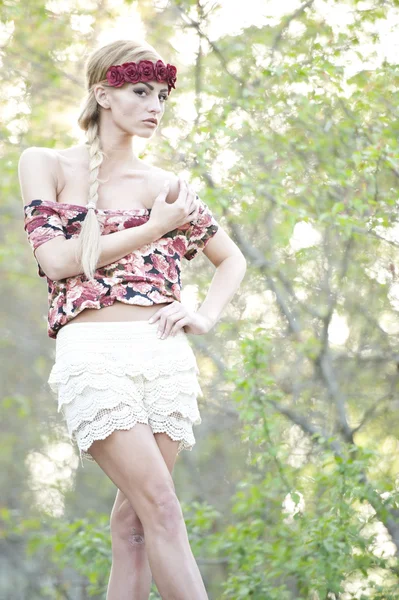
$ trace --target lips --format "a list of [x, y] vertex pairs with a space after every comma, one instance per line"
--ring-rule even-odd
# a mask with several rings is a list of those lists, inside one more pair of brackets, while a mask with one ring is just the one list
[[152, 118], [151, 119], [147, 119], [143, 121], [145, 122], [152, 122], [157, 125], [157, 120]]

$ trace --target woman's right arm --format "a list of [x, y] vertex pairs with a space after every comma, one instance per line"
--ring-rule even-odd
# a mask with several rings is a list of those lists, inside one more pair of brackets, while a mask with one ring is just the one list
[[[184, 213], [184, 222], [194, 219], [192, 211], [194, 194], [190, 194], [179, 202], [175, 202], [175, 210], [167, 209], [168, 222], [151, 218], [144, 224], [124, 230], [101, 236], [100, 243], [101, 251], [97, 266], [101, 267], [116, 261], [137, 249], [160, 238], [168, 231], [173, 229], [172, 222], [182, 222]], [[56, 155], [44, 148], [31, 147], [25, 150], [21, 155], [18, 166], [20, 185], [24, 206], [36, 199], [46, 200], [57, 203], [57, 170]], [[60, 229], [55, 228], [55, 236], [34, 249], [34, 254], [44, 273], [52, 280], [57, 280], [83, 273], [82, 265], [76, 260], [77, 238], [66, 239]], [[163, 199], [168, 195], [169, 189], [163, 192]], [[163, 206], [159, 212], [165, 215]]]
[[[162, 237], [163, 233], [158, 233], [156, 228], [149, 220], [141, 225], [101, 236], [100, 243], [101, 250], [97, 266], [98, 268], [114, 262], [125, 256], [133, 251]], [[51, 279], [57, 280], [81, 274], [83, 272], [81, 264], [76, 259], [75, 253], [76, 253], [78, 242], [77, 238], [66, 239], [61, 237], [56, 237], [40, 247], [36, 250], [35, 255], [43, 270]], [[43, 265], [43, 263], [47, 258], [53, 269], [51, 278]]]

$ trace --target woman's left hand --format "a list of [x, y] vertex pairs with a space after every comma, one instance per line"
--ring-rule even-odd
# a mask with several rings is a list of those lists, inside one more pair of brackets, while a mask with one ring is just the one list
[[187, 333], [200, 335], [209, 332], [213, 324], [211, 319], [194, 311], [188, 309], [180, 302], [174, 301], [168, 306], [162, 308], [150, 317], [149, 323], [159, 321], [158, 332], [161, 332], [161, 339], [165, 339], [169, 335], [174, 336], [181, 328]]

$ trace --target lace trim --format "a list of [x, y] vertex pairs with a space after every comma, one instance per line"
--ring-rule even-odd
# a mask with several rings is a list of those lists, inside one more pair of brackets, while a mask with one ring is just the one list
[[194, 367], [196, 374], [200, 373], [194, 353], [186, 353], [181, 356], [159, 356], [152, 360], [135, 359], [133, 364], [126, 361], [126, 357], [116, 357], [112, 355], [109, 357], [101, 354], [96, 356], [93, 360], [88, 360], [86, 355], [76, 356], [76, 352], [74, 357], [70, 359], [61, 358], [54, 363], [49, 375], [48, 382], [51, 386], [57, 383], [66, 383], [71, 373], [76, 376], [86, 371], [95, 374], [100, 374], [105, 370], [110, 374], [120, 377], [121, 373], [127, 374], [133, 377], [137, 375], [144, 375], [147, 380], [154, 380], [160, 376], [165, 375], [175, 371], [184, 371]]
[[188, 418], [184, 417], [177, 411], [165, 416], [156, 415], [153, 417], [140, 417], [132, 413], [130, 407], [121, 402], [111, 410], [102, 409], [98, 412], [94, 421], [82, 421], [77, 428], [73, 430], [67, 421], [68, 432], [71, 439], [74, 438], [77, 442], [80, 449], [86, 451], [95, 440], [104, 439], [116, 429], [129, 429], [139, 422], [149, 424], [154, 432], [166, 432], [170, 437], [176, 441], [182, 441], [186, 447], [194, 445], [195, 441], [192, 429], [193, 424], [199, 424], [202, 422], [200, 416], [194, 423]]
[[130, 414], [134, 414], [135, 417], [142, 420], [141, 422], [147, 422], [148, 412], [143, 403], [142, 399], [137, 400], [132, 398], [127, 397], [122, 399], [117, 393], [109, 393], [107, 390], [101, 391], [90, 389], [86, 389], [83, 394], [67, 402], [60, 401], [58, 412], [62, 412], [67, 421], [69, 434], [80, 426], [83, 421], [89, 422], [94, 421], [102, 410], [107, 411], [111, 415], [114, 408], [122, 403], [125, 407], [125, 411]]
[[[104, 439], [115, 430], [124, 430], [129, 429], [139, 422], [147, 423], [147, 419], [142, 421], [131, 414], [120, 418], [124, 411], [123, 402], [114, 409], [112, 415], [107, 411], [100, 411], [98, 420], [95, 424], [97, 429], [93, 430], [93, 422], [88, 423], [84, 422], [80, 425], [79, 429], [70, 434], [70, 439], [75, 439], [79, 449], [81, 463], [83, 466], [83, 458], [95, 463], [91, 454], [87, 451], [95, 440]], [[193, 423], [191, 423], [177, 412], [162, 418], [149, 418], [148, 421], [154, 433], [167, 433], [172, 440], [179, 441], [177, 452], [178, 455], [183, 450], [191, 451], [196, 442], [193, 432]], [[200, 417], [194, 424], [199, 424], [202, 422]]]
[[124, 398], [129, 404], [133, 401], [140, 403], [146, 394], [150, 406], [161, 401], [169, 405], [173, 405], [178, 395], [188, 395], [193, 394], [203, 396], [202, 390], [198, 382], [194, 369], [183, 371], [160, 377], [152, 381], [146, 381], [141, 374], [133, 377], [121, 368], [117, 376], [109, 372], [106, 366], [100, 374], [88, 366], [86, 370], [70, 371], [66, 366], [60, 383], [55, 378], [48, 382], [53, 392], [58, 395], [58, 412], [62, 405], [70, 402], [79, 397], [81, 406], [85, 406], [82, 397], [87, 389], [96, 391], [95, 395], [105, 401], [109, 398]]
[[156, 391], [156, 396], [148, 396], [147, 392], [141, 393], [134, 389], [134, 382], [132, 382], [131, 393], [124, 395], [116, 385], [112, 388], [107, 385], [103, 390], [97, 387], [98, 382], [85, 380], [81, 386], [83, 390], [75, 394], [70, 383], [67, 387], [61, 386], [58, 397], [58, 411], [63, 410], [70, 422], [77, 425], [82, 420], [90, 421], [95, 418], [98, 411], [102, 408], [112, 409], [122, 401], [133, 411], [141, 415], [145, 415], [154, 413], [165, 416], [177, 410], [181, 413], [183, 417], [189, 417], [193, 422], [198, 416], [197, 396], [192, 373], [188, 373], [183, 377], [171, 377], [161, 382]]
[[139, 423], [148, 423], [154, 433], [162, 432], [168, 434], [171, 439], [179, 442], [177, 454], [186, 449], [191, 451], [196, 442], [193, 432], [193, 425], [199, 425], [202, 421], [198, 409], [196, 418], [191, 415], [185, 418], [178, 410], [167, 414], [159, 414], [153, 413], [149, 418], [146, 413], [138, 413], [132, 410], [131, 406], [121, 402], [111, 408], [102, 408], [96, 412], [94, 419], [88, 421], [80, 419], [80, 414], [74, 414], [71, 406], [66, 405], [62, 411], [65, 417], [69, 436], [71, 440], [75, 440], [79, 449], [81, 462], [83, 465], [83, 458], [94, 461], [91, 455], [87, 451], [95, 440], [103, 440], [115, 430], [127, 430]]
[[199, 371], [195, 360], [189, 354], [182, 357], [168, 357], [168, 360], [159, 360], [133, 365], [113, 358], [108, 360], [101, 354], [96, 362], [88, 361], [82, 356], [80, 360], [75, 356], [75, 361], [59, 360], [54, 364], [48, 379], [49, 386], [58, 396], [58, 412], [62, 410], [67, 426], [70, 439], [75, 439], [79, 448], [81, 459], [94, 460], [87, 450], [96, 439], [104, 439], [116, 429], [129, 429], [138, 422], [150, 424], [154, 433], [161, 432], [167, 433], [171, 438], [179, 442], [178, 453], [184, 449], [192, 450], [195, 440], [191, 426], [202, 423], [196, 396], [204, 396], [196, 376]]

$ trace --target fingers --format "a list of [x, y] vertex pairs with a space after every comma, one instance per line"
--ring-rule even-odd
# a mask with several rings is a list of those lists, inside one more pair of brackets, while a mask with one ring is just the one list
[[180, 200], [182, 204], [184, 204], [187, 206], [188, 214], [191, 222], [197, 219], [199, 215], [199, 203], [197, 200], [197, 196], [196, 192], [192, 186], [190, 186], [186, 180], [180, 177], [179, 176], [180, 186], [180, 190], [178, 200]]
[[196, 194], [195, 189], [190, 186], [186, 180], [180, 177], [179, 176], [180, 186], [180, 193], [186, 194], [186, 198], [189, 194], [191, 196]]
[[186, 181], [183, 178], [179, 177], [180, 186], [179, 197], [180, 199], [180, 197], [185, 199], [182, 201], [185, 201], [188, 191], [188, 185]]
[[[185, 200], [187, 204], [190, 216], [199, 206], [196, 200], [196, 192], [192, 186], [187, 183], [183, 178], [182, 180], [185, 186], [185, 190], [187, 191], [187, 195]], [[198, 215], [194, 214], [192, 218], [196, 217]]]
[[[165, 339], [169, 335], [175, 335], [179, 328], [178, 322], [182, 319], [186, 317], [186, 311], [180, 302], [172, 302], [172, 306], [162, 309], [152, 316], [151, 322], [159, 321], [157, 335], [161, 339]], [[173, 327], [174, 332], [171, 333]]]
[[175, 323], [173, 327], [171, 328], [170, 335], [173, 336], [181, 329], [187, 324], [189, 323], [189, 319], [187, 316], [181, 318], [176, 322]]
[[164, 339], [171, 333], [172, 327], [174, 327], [176, 322], [182, 318], [180, 311], [168, 315], [166, 319], [161, 317], [160, 322], [158, 329], [157, 335], [160, 339]]
[[190, 214], [189, 212], [192, 221], [196, 220], [199, 216], [199, 209], [200, 207], [199, 202], [197, 199], [195, 191], [194, 194], [190, 208]]

